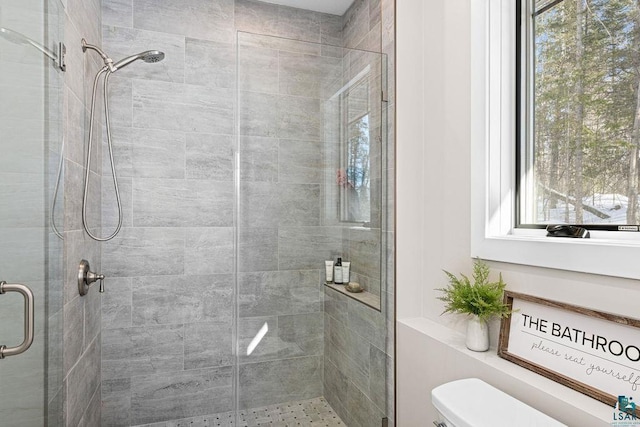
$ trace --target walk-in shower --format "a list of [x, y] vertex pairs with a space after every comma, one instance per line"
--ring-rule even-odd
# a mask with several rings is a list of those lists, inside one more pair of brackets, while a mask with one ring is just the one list
[[[146, 51], [123, 58], [115, 63], [103, 50], [96, 46], [88, 43], [82, 38], [82, 48], [83, 52], [90, 50], [97, 52], [103, 60], [105, 65], [97, 73], [94, 79], [91, 100], [87, 150], [82, 208], [82, 221], [85, 232], [94, 240], [104, 242], [113, 239], [119, 232], [122, 226], [123, 219], [122, 214], [122, 206], [113, 153], [109, 107], [109, 76], [139, 59], [147, 63], [155, 63], [163, 60], [165, 56], [163, 52], [155, 50]], [[96, 93], [99, 80], [103, 74], [103, 103], [105, 118], [105, 125], [112, 177], [118, 212], [118, 222], [114, 232], [106, 237], [99, 237], [91, 232], [87, 219], [87, 213], [89, 185], [89, 179], [91, 170], [94, 118], [96, 103]]]
[[[169, 0], [104, 1], [2, 0], [0, 28], [11, 28], [53, 54], [60, 39], [66, 38], [69, 68], [64, 75], [41, 49], [8, 31], [0, 33], [0, 99], [13, 99], [0, 113], [0, 280], [33, 284], [36, 307], [34, 343], [24, 356], [0, 360], [0, 381], [17, 386], [0, 401], [0, 419], [12, 426], [240, 426], [277, 425], [375, 427], [393, 424], [393, 146], [392, 141], [393, 87], [387, 52], [393, 45], [393, 0], [347, 0], [342, 11], [302, 10], [299, 2], [240, 0], [191, 1], [188, 7]], [[21, 337], [22, 304], [10, 308], [12, 297], [0, 295], [0, 343], [12, 345]], [[350, 280], [359, 283], [365, 292], [350, 294], [343, 285], [325, 283], [325, 266], [340, 257], [350, 264]], [[105, 294], [91, 286], [85, 296], [78, 295], [78, 262], [83, 258], [107, 278]], [[56, 231], [48, 225], [49, 210], [55, 211]], [[316, 10], [327, 6], [327, 0], [310, 0]], [[61, 155], [63, 129], [65, 153]]]
[[[102, 28], [104, 51], [118, 51], [152, 44], [168, 54], [162, 67], [148, 67], [147, 74], [112, 80], [114, 100], [122, 106], [121, 124], [113, 129], [117, 164], [122, 183], [124, 223], [120, 235], [103, 245], [101, 271], [111, 281], [103, 300], [102, 337], [102, 419], [104, 425], [138, 426], [146, 424], [235, 426], [280, 425], [346, 425], [352, 427], [379, 427], [392, 412], [393, 339], [390, 326], [393, 295], [389, 261], [390, 229], [388, 114], [388, 59], [374, 44], [380, 28], [379, 2], [359, 2], [343, 17], [247, 0], [236, 2], [225, 19], [208, 10], [190, 11], [148, 6], [134, 14], [133, 28], [116, 25]], [[340, 257], [351, 262], [351, 279], [366, 290], [356, 295], [346, 292], [344, 285], [325, 286], [325, 262]], [[365, 27], [372, 43], [363, 44]], [[228, 2], [212, 2], [224, 11]], [[109, 227], [114, 218], [103, 211]], [[168, 16], [186, 25], [174, 26]], [[110, 198], [109, 187], [102, 195]]]

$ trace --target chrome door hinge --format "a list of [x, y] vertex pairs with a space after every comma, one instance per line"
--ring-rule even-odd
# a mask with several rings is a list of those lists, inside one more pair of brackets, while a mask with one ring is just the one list
[[61, 71], [65, 72], [66, 70], [65, 56], [66, 54], [66, 47], [63, 42], [59, 42], [58, 45], [57, 59], [55, 61], [56, 65]]

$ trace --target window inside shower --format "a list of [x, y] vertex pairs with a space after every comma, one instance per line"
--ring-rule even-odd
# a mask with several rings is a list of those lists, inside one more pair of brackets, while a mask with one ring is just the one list
[[353, 82], [348, 83], [343, 92], [339, 94], [341, 112], [340, 167], [338, 168], [336, 180], [340, 188], [339, 208], [340, 221], [345, 222], [355, 222], [367, 225], [371, 222], [371, 148], [370, 135], [369, 78], [370, 68], [366, 68], [355, 77]]

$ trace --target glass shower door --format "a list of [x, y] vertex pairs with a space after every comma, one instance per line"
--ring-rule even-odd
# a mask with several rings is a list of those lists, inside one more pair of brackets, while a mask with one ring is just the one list
[[[0, 345], [6, 346], [5, 357], [0, 359], [0, 425], [14, 426], [62, 425], [62, 242], [51, 226], [51, 218], [62, 224], [62, 200], [57, 200], [55, 215], [51, 215], [53, 195], [59, 172], [58, 168], [61, 151], [61, 89], [62, 75], [57, 65], [57, 42], [62, 40], [58, 0], [47, 3], [40, 0], [2, 0], [0, 11], [0, 282], [26, 285], [33, 293], [33, 344], [22, 354], [12, 350], [26, 339], [25, 316], [29, 317], [24, 303], [29, 293], [20, 287], [3, 285], [5, 292], [0, 295]], [[24, 290], [25, 296], [14, 290]]]
[[[384, 54], [240, 32], [237, 39], [238, 81], [238, 128], [239, 178], [237, 252], [237, 404], [239, 425], [257, 425], [261, 423], [313, 425], [382, 426], [392, 407], [390, 370], [393, 346], [387, 323], [389, 308], [385, 276], [387, 199], [384, 166], [386, 162], [386, 115], [383, 94], [386, 90], [386, 58]], [[349, 281], [359, 283], [364, 292], [349, 293], [343, 284], [325, 285], [325, 261], [339, 258], [351, 264]]]

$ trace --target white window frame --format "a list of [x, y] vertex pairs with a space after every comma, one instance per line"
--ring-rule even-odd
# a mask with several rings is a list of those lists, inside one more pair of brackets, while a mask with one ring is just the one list
[[548, 238], [545, 230], [515, 229], [516, 157], [515, 125], [516, 99], [515, 93], [516, 15], [516, 0], [475, 0], [471, 2], [471, 160], [471, 255], [489, 260], [634, 279], [640, 279], [640, 232], [612, 232], [591, 230], [591, 239]]

